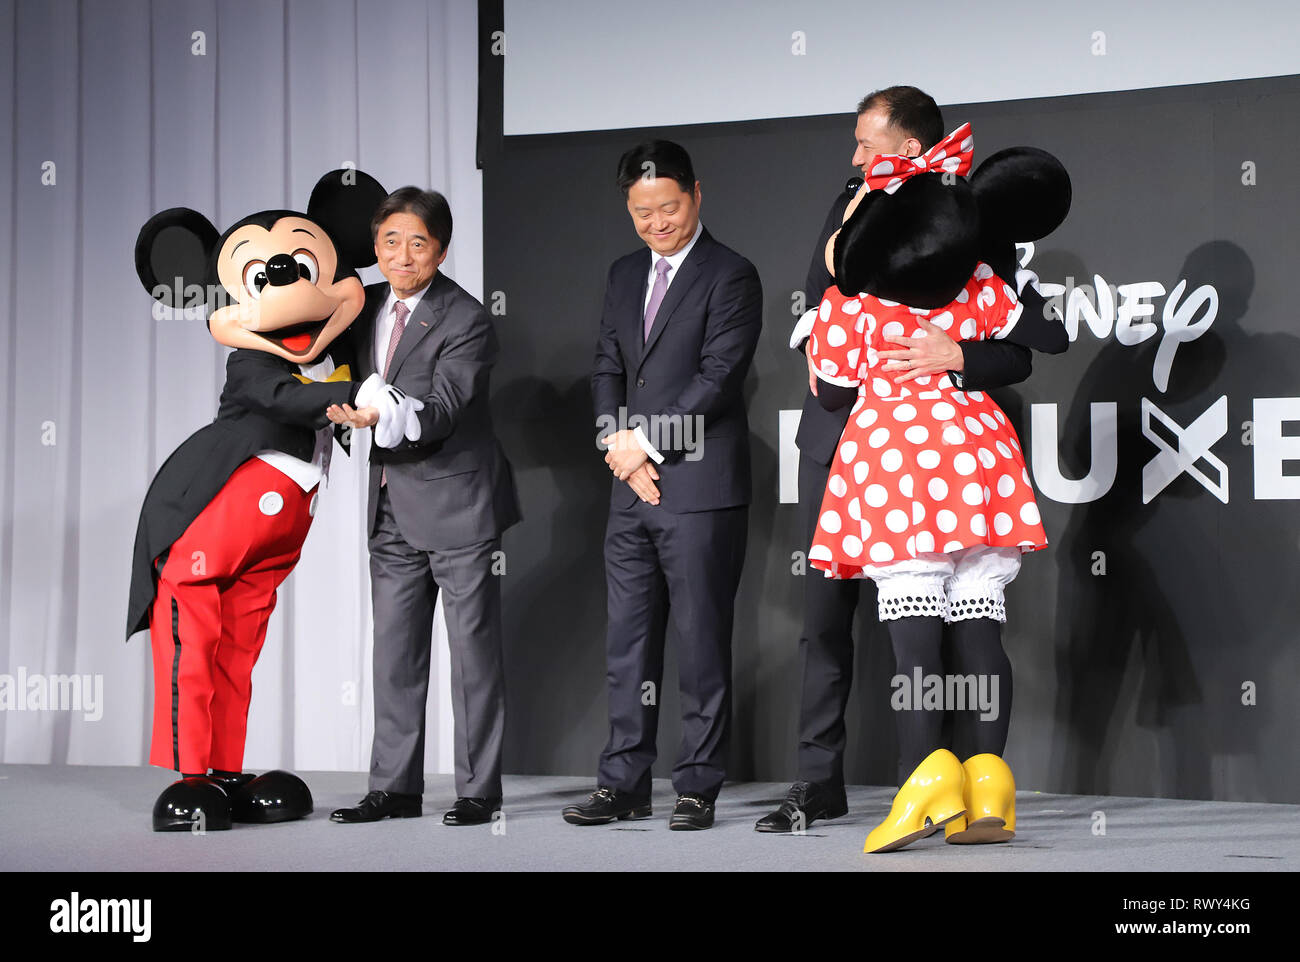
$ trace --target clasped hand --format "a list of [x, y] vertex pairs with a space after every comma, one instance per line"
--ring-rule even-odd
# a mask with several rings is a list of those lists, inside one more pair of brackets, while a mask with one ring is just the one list
[[599, 443], [608, 448], [605, 461], [616, 478], [629, 484], [642, 501], [655, 505], [659, 505], [660, 493], [654, 482], [660, 479], [656, 469], [638, 442], [633, 431], [623, 430], [601, 438]]

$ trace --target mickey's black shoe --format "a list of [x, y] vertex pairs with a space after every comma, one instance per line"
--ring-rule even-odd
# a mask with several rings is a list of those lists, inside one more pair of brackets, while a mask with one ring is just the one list
[[570, 824], [583, 825], [605, 824], [616, 820], [634, 820], [648, 818], [653, 813], [649, 797], [632, 796], [628, 793], [600, 786], [589, 798], [587, 802], [566, 807], [562, 813], [564, 820]]
[[231, 797], [231, 814], [233, 821], [241, 823], [268, 824], [303, 819], [315, 809], [309, 787], [297, 776], [284, 770], [274, 770], [255, 777], [245, 773], [232, 779], [227, 777], [221, 780], [231, 786], [227, 789]]
[[678, 796], [668, 827], [672, 830], [699, 830], [711, 828], [714, 823], [714, 802], [694, 793], [684, 793]]
[[755, 831], [770, 833], [788, 833], [804, 830], [818, 819], [829, 819], [839, 817], [847, 813], [847, 803], [843, 788], [836, 791], [816, 782], [797, 781], [793, 784], [777, 811], [771, 813], [758, 820], [755, 825]]
[[192, 832], [199, 834], [208, 831], [230, 830], [232, 826], [230, 798], [224, 788], [217, 782], [205, 776], [183, 778], [168, 786], [157, 799], [152, 814], [153, 831]]
[[215, 771], [207, 776], [209, 780], [218, 784], [225, 790], [227, 794], [233, 797], [240, 788], [246, 785], [258, 776], [253, 773], [227, 773], [219, 774]]
[[334, 811], [330, 817], [332, 821], [343, 823], [373, 822], [386, 818], [399, 818], [418, 817], [422, 815], [422, 796], [418, 794], [404, 794], [379, 791], [370, 791], [357, 806]]

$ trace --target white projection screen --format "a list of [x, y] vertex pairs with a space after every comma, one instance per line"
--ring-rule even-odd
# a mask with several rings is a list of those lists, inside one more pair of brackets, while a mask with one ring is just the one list
[[1241, 0], [1237, 2], [1096, 0], [1086, 4], [993, 0], [977, 3], [931, 0], [923, 5], [825, 0], [799, 5], [782, 0], [578, 0], [504, 0], [504, 135], [515, 135], [723, 122], [849, 112], [867, 91], [901, 82], [923, 88], [941, 104], [979, 103], [1300, 74], [1300, 6], [1286, 0]]

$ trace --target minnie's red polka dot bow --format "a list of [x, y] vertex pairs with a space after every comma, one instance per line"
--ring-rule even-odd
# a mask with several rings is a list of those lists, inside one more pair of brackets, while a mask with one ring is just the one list
[[938, 172], [963, 176], [969, 172], [973, 158], [973, 136], [969, 122], [963, 124], [936, 144], [922, 156], [914, 158], [897, 155], [878, 155], [865, 181], [865, 190], [877, 190], [882, 189], [891, 194], [905, 181], [912, 176], [923, 173]]

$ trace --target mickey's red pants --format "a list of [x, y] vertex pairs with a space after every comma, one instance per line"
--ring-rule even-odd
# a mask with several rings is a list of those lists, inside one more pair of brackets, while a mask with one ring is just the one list
[[256, 457], [242, 464], [164, 556], [149, 622], [154, 666], [154, 719], [150, 763], [186, 773], [206, 773], [208, 769], [241, 771], [253, 669], [263, 644], [279, 586], [297, 562], [314, 514], [316, 488], [307, 493], [292, 479]]

